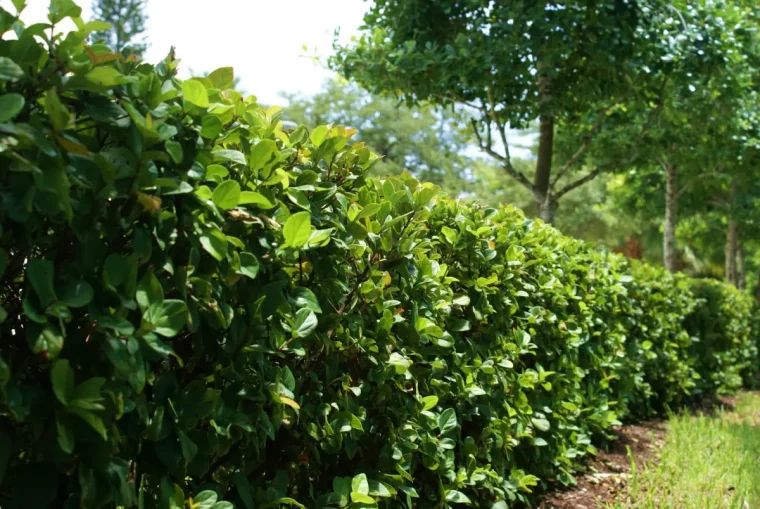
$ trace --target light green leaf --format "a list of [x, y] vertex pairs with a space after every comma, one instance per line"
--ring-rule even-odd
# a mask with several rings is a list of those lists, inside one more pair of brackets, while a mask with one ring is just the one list
[[438, 424], [441, 434], [446, 433], [456, 428], [458, 424], [455, 410], [451, 408], [448, 408], [441, 413], [438, 418]]
[[300, 248], [308, 242], [311, 234], [311, 216], [309, 212], [303, 211], [291, 215], [286, 221], [283, 228], [283, 232], [287, 246], [295, 248]]
[[295, 303], [298, 308], [303, 308], [308, 309], [317, 313], [323, 313], [317, 297], [309, 288], [303, 287], [298, 287], [294, 293], [294, 297]]
[[232, 67], [223, 67], [215, 70], [209, 74], [207, 78], [209, 79], [215, 88], [219, 89], [223, 89], [229, 87], [234, 81], [234, 71]]
[[436, 395], [433, 395], [422, 398], [422, 401], [424, 406], [423, 410], [429, 410], [433, 408], [438, 404], [439, 399]]
[[549, 421], [545, 419], [539, 418], [532, 418], [531, 420], [533, 424], [534, 424], [536, 428], [542, 431], [549, 431], [551, 426]]
[[204, 85], [200, 82], [196, 80], [187, 80], [182, 82], [182, 94], [189, 103], [202, 108], [207, 108], [209, 105], [209, 100], [208, 93]]
[[0, 81], [16, 81], [24, 76], [25, 74], [22, 68], [11, 59], [2, 55], [0, 58]]
[[275, 208], [276, 204], [271, 201], [266, 197], [258, 192], [248, 191], [242, 191], [239, 203], [240, 205], [249, 204], [253, 204], [264, 210]]
[[[368, 479], [366, 474], [359, 474], [352, 478], [351, 484], [352, 496], [354, 492], [366, 495], [370, 494], [369, 493], [369, 486]], [[371, 501], [374, 502], [374, 500]]]
[[455, 490], [449, 490], [446, 494], [446, 501], [448, 502], [465, 504], [470, 505], [471, 501], [466, 495], [459, 491]]
[[182, 328], [186, 325], [189, 315], [188, 309], [186, 303], [181, 300], [169, 299], [160, 304], [156, 320], [152, 322], [155, 327], [156, 333], [166, 337], [173, 337], [177, 335]]
[[241, 192], [240, 185], [235, 180], [228, 180], [223, 182], [214, 190], [212, 198], [213, 201], [216, 206], [223, 210], [228, 210], [236, 207], [240, 203]]
[[220, 118], [214, 115], [208, 115], [203, 117], [202, 122], [201, 136], [208, 139], [212, 139], [216, 138], [220, 134], [223, 129], [223, 124]]
[[163, 287], [152, 271], [148, 270], [138, 284], [136, 294], [136, 300], [141, 310], [144, 311], [148, 309], [151, 305], [158, 305], [162, 303], [164, 299]]
[[255, 171], [264, 168], [278, 150], [277, 146], [275, 141], [267, 139], [259, 141], [252, 149], [250, 155], [251, 169]]
[[296, 313], [295, 330], [298, 337], [306, 338], [314, 331], [318, 324], [318, 320], [314, 312], [307, 308], [302, 308]]
[[106, 88], [112, 88], [116, 86], [131, 83], [135, 79], [123, 75], [116, 70], [115, 68], [107, 66], [100, 66], [93, 69], [85, 75], [85, 78], [96, 85]]
[[245, 157], [243, 153], [236, 150], [222, 149], [211, 152], [216, 161], [217, 160], [229, 161], [240, 164], [245, 165], [246, 163]]

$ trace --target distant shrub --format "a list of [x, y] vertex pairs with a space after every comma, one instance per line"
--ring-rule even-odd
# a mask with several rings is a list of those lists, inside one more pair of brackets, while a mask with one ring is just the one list
[[[49, 40], [44, 25], [17, 29], [18, 38], [0, 43], [0, 148], [0, 504], [4, 509], [47, 507], [191, 508], [441, 506], [507, 507], [550, 477], [570, 483], [573, 470], [620, 418], [645, 415], [684, 400], [697, 389], [734, 390], [740, 377], [750, 376], [752, 355], [743, 327], [750, 313], [744, 296], [719, 284], [692, 285], [686, 278], [597, 251], [509, 208], [494, 209], [460, 204], [408, 175], [380, 180], [365, 178], [376, 158], [361, 144], [351, 144], [352, 129], [338, 126], [284, 128], [276, 108], [264, 109], [230, 89], [232, 69], [219, 69], [206, 78], [178, 81], [172, 55], [155, 67], [121, 58], [103, 47], [83, 45], [88, 33], [102, 26], [80, 23], [79, 31]], [[53, 2], [52, 21], [79, 14], [69, 1]], [[704, 305], [715, 319], [702, 323]]]

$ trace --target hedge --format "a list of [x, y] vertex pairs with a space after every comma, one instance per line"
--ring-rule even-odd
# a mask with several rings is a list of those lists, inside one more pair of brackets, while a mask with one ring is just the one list
[[[179, 81], [173, 54], [155, 66], [126, 59], [85, 39], [102, 25], [80, 22], [78, 8], [66, 0], [53, 1], [51, 23], [72, 16], [79, 31], [51, 37], [48, 25], [13, 26], [18, 38], [0, 41], [0, 221], [0, 504], [4, 509], [48, 507], [235, 508], [272, 507], [507, 507], [528, 500], [535, 487], [554, 479], [570, 484], [574, 470], [620, 420], [640, 417], [684, 403], [702, 391], [731, 391], [757, 373], [756, 339], [749, 335], [750, 299], [738, 291], [628, 261], [567, 237], [511, 207], [492, 209], [455, 201], [409, 175], [376, 179], [366, 176], [377, 158], [342, 126], [296, 127], [282, 121], [277, 107], [265, 109], [231, 89], [233, 70], [224, 67], [203, 78]], [[3, 11], [0, 22], [5, 33], [15, 17]]]

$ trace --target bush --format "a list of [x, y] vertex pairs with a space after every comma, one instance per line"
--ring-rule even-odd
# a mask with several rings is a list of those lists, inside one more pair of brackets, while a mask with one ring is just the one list
[[[710, 299], [695, 299], [687, 279], [595, 250], [509, 208], [493, 209], [455, 202], [409, 175], [378, 180], [365, 177], [376, 157], [360, 144], [350, 144], [352, 130], [341, 126], [287, 127], [275, 108], [264, 109], [230, 89], [232, 69], [219, 69], [206, 78], [178, 81], [172, 54], [156, 67], [121, 58], [102, 46], [82, 44], [99, 24], [79, 24], [79, 31], [45, 42], [48, 31], [32, 26], [0, 44], [1, 114], [0, 221], [0, 503], [4, 508], [137, 506], [146, 508], [305, 507], [443, 506], [462, 503], [505, 508], [551, 477], [570, 483], [573, 470], [620, 418], [642, 416], [692, 395], [705, 355], [721, 351], [709, 388], [735, 388], [735, 375], [749, 376], [749, 352], [719, 338], [694, 345], [681, 320]], [[714, 309], [734, 338], [747, 318], [744, 304]], [[52, 22], [79, 10], [64, 0], [53, 3]], [[733, 302], [744, 302], [742, 295], [725, 290]]]

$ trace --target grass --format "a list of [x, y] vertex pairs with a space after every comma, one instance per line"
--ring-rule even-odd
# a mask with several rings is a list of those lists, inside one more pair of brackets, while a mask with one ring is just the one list
[[617, 509], [626, 508], [692, 508], [696, 509], [731, 508], [743, 509], [760, 508], [760, 393], [745, 393], [737, 398], [734, 410], [722, 410], [711, 416], [701, 415], [672, 415], [668, 424], [668, 433], [658, 461], [648, 465], [638, 465], [638, 471], [633, 467], [625, 500], [609, 506]]

